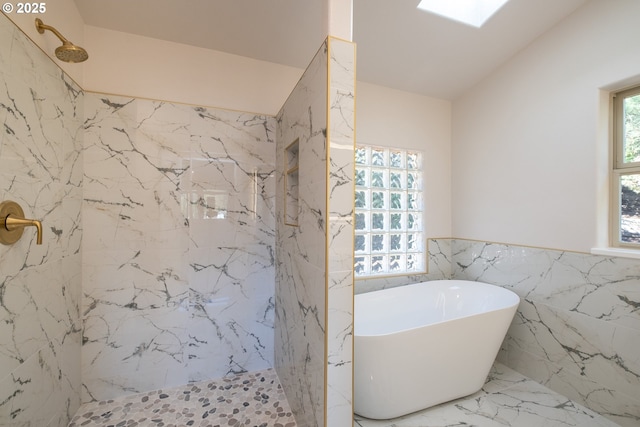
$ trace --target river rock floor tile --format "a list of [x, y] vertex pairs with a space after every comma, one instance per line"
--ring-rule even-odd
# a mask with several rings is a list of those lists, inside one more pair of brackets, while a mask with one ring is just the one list
[[296, 423], [274, 369], [268, 369], [216, 380], [194, 383], [183, 386], [159, 390], [98, 402], [92, 402], [81, 406], [68, 427], [88, 426], [117, 427], [143, 427], [147, 426], [162, 427], [204, 426], [211, 427], [233, 426], [268, 427], [296, 427]]

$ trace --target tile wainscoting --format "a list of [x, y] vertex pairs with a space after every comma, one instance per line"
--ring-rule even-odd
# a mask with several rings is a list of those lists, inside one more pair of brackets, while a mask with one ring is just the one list
[[513, 245], [455, 239], [435, 239], [429, 241], [429, 274], [407, 278], [360, 280], [356, 282], [356, 292], [363, 292], [422, 281], [446, 278], [480, 281], [498, 285], [512, 290], [521, 297], [521, 303], [497, 359], [517, 371], [624, 426], [637, 426], [640, 422], [640, 261], [636, 260]]

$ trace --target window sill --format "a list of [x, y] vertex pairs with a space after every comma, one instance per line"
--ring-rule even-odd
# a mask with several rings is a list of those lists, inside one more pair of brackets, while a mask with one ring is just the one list
[[614, 248], [609, 247], [605, 248], [591, 248], [591, 254], [595, 255], [599, 255], [617, 257], [640, 259], [640, 250], [634, 249], [618, 248]]

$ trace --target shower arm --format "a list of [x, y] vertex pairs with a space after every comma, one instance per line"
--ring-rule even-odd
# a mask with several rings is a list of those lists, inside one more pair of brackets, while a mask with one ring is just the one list
[[36, 26], [37, 30], [40, 34], [44, 34], [44, 30], [48, 30], [54, 33], [60, 40], [63, 44], [73, 44], [68, 40], [57, 30], [54, 27], [44, 24], [43, 21], [38, 18], [36, 18]]

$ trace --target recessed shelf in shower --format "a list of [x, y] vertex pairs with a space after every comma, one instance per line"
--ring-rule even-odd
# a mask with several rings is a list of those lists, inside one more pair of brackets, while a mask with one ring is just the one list
[[285, 225], [298, 226], [299, 206], [299, 139], [297, 139], [285, 148], [285, 165], [286, 169], [285, 178]]

